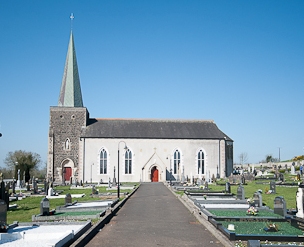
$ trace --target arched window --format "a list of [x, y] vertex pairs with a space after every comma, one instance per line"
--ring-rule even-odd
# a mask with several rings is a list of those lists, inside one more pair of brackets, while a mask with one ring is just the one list
[[173, 169], [173, 173], [176, 174], [179, 172], [180, 164], [180, 153], [177, 149], [174, 153], [174, 160], [173, 167], [174, 165]]
[[125, 174], [132, 174], [132, 152], [128, 149], [125, 153]]
[[67, 138], [65, 142], [65, 147], [64, 145], [65, 150], [70, 150], [70, 140]]
[[204, 174], [204, 167], [205, 169], [204, 164], [204, 153], [201, 149], [198, 153], [197, 165], [198, 169], [198, 174]]
[[102, 149], [100, 153], [100, 174], [107, 174], [107, 151], [104, 149]]

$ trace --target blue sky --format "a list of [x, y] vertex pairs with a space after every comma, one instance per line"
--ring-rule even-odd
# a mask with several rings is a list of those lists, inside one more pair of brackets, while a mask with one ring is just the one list
[[49, 108], [57, 105], [71, 27], [70, 14], [74, 13], [73, 29], [84, 104], [88, 108], [91, 117], [108, 118], [213, 119], [220, 129], [234, 140], [234, 161], [239, 162], [240, 153], [247, 153], [248, 162], [260, 162], [268, 153], [278, 158], [280, 149], [280, 160], [285, 160], [304, 153], [304, 102], [304, 1], [209, 1], [197, 0], [181, 1], [177, 0], [103, 1], [25, 1], [21, 0], [9, 1], [0, 0], [0, 131], [3, 135], [0, 139], [0, 167], [8, 152], [19, 150], [31, 151], [41, 155], [43, 162], [47, 161]]

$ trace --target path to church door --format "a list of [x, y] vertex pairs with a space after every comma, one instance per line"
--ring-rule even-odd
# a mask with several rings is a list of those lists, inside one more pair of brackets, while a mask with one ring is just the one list
[[159, 173], [157, 168], [155, 167], [153, 167], [151, 171], [151, 178], [152, 182], [158, 182], [159, 179], [158, 178]]
[[70, 181], [70, 179], [72, 175], [72, 171], [71, 167], [66, 167], [64, 168], [65, 170], [64, 177], [64, 181]]

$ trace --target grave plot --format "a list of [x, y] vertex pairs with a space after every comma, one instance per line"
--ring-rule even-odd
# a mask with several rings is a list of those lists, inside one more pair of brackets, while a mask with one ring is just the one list
[[228, 181], [225, 186], [225, 190], [221, 191], [186, 191], [185, 193], [189, 198], [190, 199], [194, 201], [195, 205], [202, 209], [203, 208], [238, 208], [246, 209], [249, 206], [247, 200], [245, 200], [244, 191], [244, 187], [240, 185], [238, 188], [238, 192], [237, 196], [234, 196], [231, 192], [230, 184]]
[[32, 222], [59, 221], [77, 221], [82, 220], [97, 219], [105, 215], [106, 210], [114, 206], [118, 201], [118, 199], [114, 200], [105, 200], [77, 203], [79, 202], [72, 202], [72, 198], [70, 194], [67, 194], [65, 200], [65, 205], [57, 207], [56, 210], [50, 211], [49, 200], [46, 198], [42, 199], [40, 209], [40, 215], [32, 215]]
[[89, 221], [86, 222], [82, 221], [80, 222], [64, 222], [64, 224], [44, 224], [46, 223], [33, 224], [31, 225], [27, 223], [15, 225], [15, 226], [8, 229], [7, 233], [0, 233], [0, 245], [7, 246], [68, 246], [84, 234], [91, 226], [91, 222]]
[[199, 205], [203, 216], [219, 230], [231, 240], [256, 240], [287, 241], [299, 242], [303, 240], [304, 236], [301, 228], [302, 224], [298, 219], [286, 215], [286, 204], [284, 198], [279, 196], [274, 199], [274, 210], [271, 210], [267, 207], [262, 207], [262, 195], [256, 192], [253, 197], [253, 207], [247, 204], [247, 208], [241, 209], [237, 207], [232, 208], [223, 201], [215, 207], [208, 207]]

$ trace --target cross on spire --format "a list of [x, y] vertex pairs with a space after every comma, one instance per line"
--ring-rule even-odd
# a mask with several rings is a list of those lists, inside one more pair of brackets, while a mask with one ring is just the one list
[[74, 16], [72, 12], [70, 16], [71, 22], [71, 31], [73, 27], [73, 22]]

